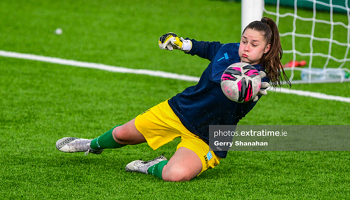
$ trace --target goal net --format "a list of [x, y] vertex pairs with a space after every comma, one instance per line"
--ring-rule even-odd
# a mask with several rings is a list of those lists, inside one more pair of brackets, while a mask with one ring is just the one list
[[283, 51], [282, 63], [292, 82], [293, 83], [339, 82], [350, 81], [350, 54], [349, 50], [350, 46], [350, 17], [348, 0], [265, 0], [265, 6], [263, 6], [263, 15], [274, 19], [278, 26], [280, 34]]

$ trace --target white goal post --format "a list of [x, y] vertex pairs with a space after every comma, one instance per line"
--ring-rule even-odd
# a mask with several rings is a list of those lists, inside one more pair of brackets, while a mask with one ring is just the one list
[[264, 10], [264, 0], [242, 0], [241, 3], [241, 31], [242, 33], [244, 29], [250, 22], [258, 20], [261, 20]]
[[[241, 0], [241, 29], [242, 31], [250, 22], [261, 19], [263, 15], [273, 18], [279, 28], [283, 51], [289, 60], [282, 60], [282, 64], [286, 64], [289, 61], [297, 61], [301, 59], [305, 60], [307, 64], [302, 67], [295, 66], [285, 67], [286, 72], [287, 70], [292, 83], [344, 82], [350, 80], [350, 12], [348, 0], [341, 1], [337, 0], [245, 0]], [[269, 9], [265, 8], [265, 1], [276, 3], [273, 5], [269, 5]], [[290, 8], [282, 7], [282, 1], [284, 4], [288, 1]], [[307, 9], [300, 5], [308, 4]], [[302, 30], [306, 25], [308, 30]], [[338, 32], [342, 32], [340, 39]], [[321, 6], [324, 10], [319, 10]], [[340, 1], [342, 5], [338, 5]], [[292, 45], [284, 45], [289, 43]]]

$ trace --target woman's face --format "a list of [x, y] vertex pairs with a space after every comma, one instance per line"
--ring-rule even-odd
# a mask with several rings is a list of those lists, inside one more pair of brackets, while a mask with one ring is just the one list
[[267, 53], [270, 49], [271, 44], [267, 44], [264, 38], [263, 32], [257, 31], [249, 28], [245, 30], [245, 31], [242, 35], [241, 42], [240, 40], [239, 53], [238, 51], [241, 61], [241, 62], [245, 62], [251, 64], [251, 65], [258, 64], [263, 55], [263, 54]]

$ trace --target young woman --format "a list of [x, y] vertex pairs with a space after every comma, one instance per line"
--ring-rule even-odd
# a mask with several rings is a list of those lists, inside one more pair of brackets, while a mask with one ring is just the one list
[[[196, 55], [211, 61], [203, 73], [197, 85], [190, 87], [168, 100], [161, 103], [146, 111], [124, 125], [115, 127], [93, 140], [69, 137], [58, 140], [56, 144], [57, 149], [64, 152], [83, 152], [99, 154], [106, 148], [118, 148], [128, 145], [133, 145], [147, 142], [151, 148], [156, 149], [177, 137], [181, 137], [181, 141], [178, 145], [175, 154], [168, 160], [162, 156], [149, 161], [135, 160], [126, 166], [126, 171], [139, 172], [155, 175], [166, 181], [186, 181], [190, 180], [209, 168], [212, 168], [219, 164], [220, 159], [226, 157], [227, 151], [212, 152], [208, 145], [210, 125], [236, 125], [256, 104], [256, 100], [245, 103], [237, 103], [230, 100], [223, 94], [220, 85], [221, 76], [226, 68], [230, 65], [237, 62], [245, 62], [254, 66], [257, 70], [266, 72], [267, 76], [262, 81], [271, 82], [273, 86], [281, 85], [282, 76], [288, 81], [281, 64], [282, 51], [277, 26], [272, 19], [264, 17], [259, 21], [252, 22], [243, 31], [240, 43], [234, 43], [222, 44], [218, 42], [205, 42], [188, 39], [179, 38], [176, 34], [170, 33], [163, 35], [159, 40], [159, 48], [169, 50], [178, 49], [183, 51], [187, 54]], [[262, 87], [259, 97], [266, 93], [265, 89], [270, 85], [266, 82]]]

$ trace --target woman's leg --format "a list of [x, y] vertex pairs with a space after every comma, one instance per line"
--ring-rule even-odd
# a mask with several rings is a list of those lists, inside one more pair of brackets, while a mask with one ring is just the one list
[[171, 158], [168, 163], [164, 167], [162, 173], [162, 179], [165, 181], [188, 181], [195, 177], [201, 172], [202, 168], [202, 163], [200, 159], [197, 154], [193, 151], [189, 149], [184, 147], [180, 147]]
[[127, 123], [121, 126], [115, 127], [113, 131], [113, 136], [114, 140], [120, 144], [131, 145], [139, 144], [145, 142], [146, 142], [146, 140], [144, 136], [139, 132], [135, 126], [135, 118]]
[[147, 174], [151, 174], [160, 178], [165, 181], [171, 181], [175, 182], [182, 181], [188, 181], [197, 176], [202, 170], [202, 162], [198, 156], [195, 152], [185, 147], [180, 147], [171, 158], [172, 159], [168, 160], [164, 156], [160, 156], [150, 161], [136, 160], [130, 163], [126, 166], [126, 170], [130, 172], [139, 172]]
[[66, 137], [61, 139], [56, 142], [56, 148], [61, 151], [66, 153], [81, 152], [92, 153], [97, 154], [102, 153], [103, 150], [107, 148], [118, 148], [122, 147], [126, 145], [130, 145], [142, 143], [146, 141], [143, 135], [136, 129], [135, 124], [135, 118], [122, 126], [118, 126], [110, 130], [98, 137], [94, 139], [86, 139], [71, 137]]

